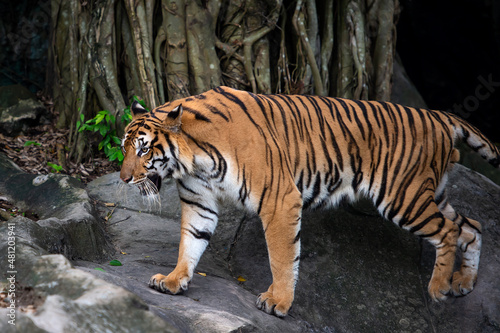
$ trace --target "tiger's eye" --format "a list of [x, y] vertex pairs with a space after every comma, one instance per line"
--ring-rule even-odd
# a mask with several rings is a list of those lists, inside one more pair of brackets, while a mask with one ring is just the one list
[[146, 153], [149, 151], [149, 148], [145, 147], [142, 147], [141, 150], [141, 152], [145, 154]]

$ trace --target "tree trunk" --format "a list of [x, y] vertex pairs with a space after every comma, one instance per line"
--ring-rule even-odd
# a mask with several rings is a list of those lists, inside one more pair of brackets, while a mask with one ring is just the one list
[[[153, 108], [167, 101], [203, 92], [219, 85], [226, 85], [259, 93], [295, 93], [325, 95], [362, 99], [388, 100], [390, 95], [395, 41], [395, 25], [399, 12], [398, 0], [299, 0], [293, 1], [267, 0], [101, 0], [88, 2], [52, 0], [53, 42], [51, 57], [55, 70], [53, 88], [56, 109], [60, 114], [58, 126], [73, 128], [82, 113], [88, 120], [103, 108], [120, 117], [133, 95], [143, 99], [148, 107]], [[72, 130], [71, 139], [75, 159], [83, 159], [86, 145], [84, 137]]]
[[[187, 49], [186, 28], [186, 15], [185, 4], [183, 0], [169, 0], [162, 3], [163, 24], [160, 29], [165, 36], [166, 46], [166, 53], [165, 58], [169, 60], [163, 63], [158, 55], [157, 68], [163, 68], [162, 64], [165, 63], [167, 94], [170, 100], [173, 100], [188, 96], [190, 95], [189, 82], [188, 57]], [[162, 102], [166, 102], [165, 97]], [[156, 43], [155, 47], [160, 46]]]

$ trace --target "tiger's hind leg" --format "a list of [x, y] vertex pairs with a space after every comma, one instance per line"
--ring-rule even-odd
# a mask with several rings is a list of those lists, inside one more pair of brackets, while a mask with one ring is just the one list
[[461, 233], [458, 241], [458, 245], [462, 252], [462, 261], [460, 270], [453, 274], [452, 291], [455, 296], [461, 296], [470, 293], [473, 289], [477, 280], [477, 276], [480, 257], [482, 236], [480, 223], [474, 220], [458, 215], [460, 217], [455, 221], [461, 228]]
[[[421, 237], [427, 239], [436, 248], [436, 256], [435, 263], [431, 279], [428, 286], [428, 291], [432, 299], [435, 301], [445, 300], [450, 293], [452, 276], [455, 260], [459, 230], [458, 226], [450, 220], [445, 217], [440, 213], [436, 212], [434, 219], [430, 220], [423, 228], [416, 232], [411, 229], [410, 230]], [[425, 223], [425, 218], [424, 220], [419, 223]], [[418, 223], [414, 228], [419, 227]]]
[[462, 258], [461, 266], [459, 270], [453, 274], [452, 285], [452, 292], [454, 296], [461, 296], [470, 293], [473, 289], [477, 279], [478, 268], [480, 257], [482, 236], [481, 233], [481, 224], [477, 221], [463, 216], [457, 213], [449, 203], [446, 194], [446, 190], [443, 190], [437, 197], [438, 203], [438, 207], [445, 217], [451, 220], [460, 228], [457, 246], [461, 250]]
[[408, 203], [407, 205], [402, 205], [396, 209], [393, 206], [388, 212], [388, 217], [395, 223], [406, 230], [429, 241], [436, 248], [436, 259], [431, 279], [428, 286], [428, 291], [431, 297], [434, 301], [445, 300], [450, 293], [451, 289], [451, 283], [457, 247], [457, 241], [459, 237], [459, 227], [451, 220], [445, 217], [439, 210], [435, 201], [428, 196], [428, 190], [424, 190], [422, 195]]

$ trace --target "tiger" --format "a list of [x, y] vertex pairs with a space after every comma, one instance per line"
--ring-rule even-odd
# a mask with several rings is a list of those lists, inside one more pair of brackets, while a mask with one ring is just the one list
[[[279, 317], [286, 317], [292, 305], [299, 269], [302, 213], [304, 209], [326, 208], [365, 197], [372, 202], [381, 216], [434, 245], [436, 253], [435, 263], [428, 287], [431, 300], [440, 301], [450, 296], [466, 295], [472, 291], [476, 283], [481, 247], [481, 223], [456, 212], [447, 200], [446, 185], [448, 174], [460, 157], [454, 143], [463, 141], [498, 169], [500, 162], [500, 151], [478, 129], [451, 113], [404, 106], [387, 102], [356, 100], [318, 96], [273, 94], [262, 95], [221, 86], [201, 94], [170, 102], [149, 111], [136, 102], [131, 106], [132, 122], [126, 127], [122, 143], [124, 158], [120, 173], [121, 181], [137, 186], [144, 195], [157, 196], [163, 179], [175, 179], [181, 204], [181, 233], [177, 265], [169, 275], [154, 274], [149, 281], [149, 286], [161, 292], [177, 294], [187, 290], [195, 269], [215, 230], [219, 216], [219, 201], [228, 200], [261, 217], [273, 281], [267, 290], [257, 296], [256, 305], [259, 309]], [[462, 263], [454, 273], [456, 251], [461, 251]]]

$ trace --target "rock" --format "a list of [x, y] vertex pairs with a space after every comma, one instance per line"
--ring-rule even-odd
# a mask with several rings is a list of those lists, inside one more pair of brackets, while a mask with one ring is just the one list
[[[498, 286], [498, 271], [500, 267], [500, 187], [476, 173], [457, 164], [451, 176], [448, 187], [452, 204], [460, 213], [483, 222], [483, 246], [477, 286], [471, 294], [439, 303], [432, 303], [426, 291], [435, 255], [432, 247], [381, 218], [367, 202], [334, 210], [307, 212], [303, 216], [301, 265], [295, 301], [289, 316], [279, 319], [256, 309], [254, 305], [257, 294], [268, 288], [271, 278], [262, 226], [258, 218], [228, 206], [223, 207], [219, 224], [208, 248], [201, 260], [188, 291], [176, 296], [160, 293], [148, 287], [148, 279], [155, 273], [167, 274], [174, 268], [177, 260], [180, 234], [180, 204], [175, 185], [165, 181], [161, 193], [161, 208], [145, 203], [136, 188], [122, 184], [117, 173], [104, 176], [89, 184], [86, 190], [95, 201], [100, 215], [107, 218], [105, 228], [117, 251], [104, 260], [90, 259], [73, 260], [76, 270], [60, 255], [46, 255], [52, 241], [40, 241], [62, 229], [67, 232], [65, 225], [57, 223], [69, 212], [48, 206], [43, 221], [34, 222], [16, 217], [18, 277], [22, 285], [43, 296], [43, 302], [33, 314], [18, 313], [20, 331], [47, 330], [43, 323], [50, 313], [57, 313], [60, 327], [92, 327], [93, 331], [116, 330], [142, 331], [151, 329], [134, 326], [146, 321], [159, 331], [178, 330], [184, 332], [345, 332], [377, 331], [406, 332], [500, 332], [500, 290]], [[3, 177], [0, 181], [0, 192], [15, 197], [11, 192], [19, 188], [23, 196], [30, 192], [23, 189], [30, 181], [20, 181], [18, 186], [6, 186]], [[8, 182], [20, 172], [13, 164], [0, 158], [0, 167]], [[58, 177], [48, 179], [39, 187], [50, 186], [50, 192], [65, 192]], [[79, 234], [78, 238], [65, 237], [69, 249], [93, 236], [91, 232]], [[3, 242], [0, 248], [0, 265], [5, 268], [7, 251]], [[94, 320], [95, 327], [90, 325], [88, 319], [102, 312], [104, 321]], [[109, 259], [118, 259], [123, 266], [109, 266]], [[80, 192], [76, 183], [66, 179], [66, 184]], [[0, 323], [0, 332], [13, 329]], [[37, 202], [34, 195], [26, 204]], [[85, 196], [76, 194], [77, 202]], [[99, 219], [88, 222], [100, 224]], [[122, 316], [129, 313], [130, 320]]]
[[[15, 326], [2, 319], [0, 325], [0, 332], [179, 332], [175, 327], [165, 322], [148, 310], [148, 306], [136, 295], [75, 268], [65, 257], [59, 254], [50, 256], [48, 252], [60, 252], [71, 258], [81, 258], [89, 260], [97, 260], [106, 256], [112, 250], [106, 238], [101, 224], [93, 215], [94, 211], [87, 193], [78, 182], [64, 175], [39, 176], [26, 174], [0, 153], [0, 193], [2, 197], [14, 202], [19, 206], [36, 208], [43, 219], [36, 222], [23, 217], [19, 217], [0, 223], [0, 235], [5, 236], [4, 241], [0, 242], [0, 265], [3, 269], [0, 274], [1, 285], [5, 285], [15, 290]], [[7, 316], [12, 314], [10, 308], [0, 308], [0, 317], [12, 320]], [[20, 311], [29, 305], [35, 308], [31, 311]], [[11, 281], [12, 277], [15, 277], [15, 286], [11, 287]]]
[[15, 202], [18, 207], [24, 210], [29, 210], [37, 213], [41, 220], [36, 223], [21, 224], [17, 230], [24, 235], [29, 236], [34, 244], [52, 253], [61, 253], [72, 259], [98, 260], [105, 257], [112, 250], [107, 240], [102, 225], [96, 221], [94, 214], [94, 208], [87, 193], [79, 181], [69, 176], [60, 174], [40, 175], [26, 174], [21, 170], [4, 155], [0, 153], [0, 171], [2, 178], [0, 185], [0, 192], [8, 201]]
[[[451, 176], [449, 184], [450, 199], [458, 211], [483, 222], [484, 234], [483, 252], [478, 283], [475, 290], [466, 297], [452, 298], [442, 303], [433, 303], [426, 292], [434, 260], [434, 250], [426, 243], [379, 217], [377, 212], [366, 201], [352, 207], [328, 211], [306, 212], [303, 217], [301, 266], [296, 291], [296, 298], [290, 314], [283, 322], [299, 319], [300, 330], [325, 331], [386, 331], [457, 332], [466, 327], [467, 331], [500, 330], [500, 293], [496, 271], [500, 268], [500, 207], [500, 188], [484, 177], [458, 165]], [[167, 274], [175, 267], [180, 225], [179, 201], [174, 185], [166, 183], [162, 189], [161, 213], [144, 213], [147, 207], [135, 188], [122, 187], [117, 173], [100, 178], [89, 185], [90, 195], [104, 202], [112, 201], [118, 204], [111, 219], [109, 229], [118, 247], [128, 254], [119, 256], [126, 263], [123, 267], [114, 269], [111, 274], [123, 278], [106, 277], [129, 290], [147, 290], [146, 284], [150, 276], [157, 273]], [[271, 282], [271, 277], [262, 227], [259, 219], [225, 206], [210, 246], [200, 261], [197, 271], [207, 273], [207, 278], [196, 275], [185, 295], [177, 296], [162, 295], [153, 291], [141, 293], [146, 303], [152, 306], [177, 307], [195, 298], [197, 306], [211, 305], [210, 291], [218, 290], [220, 277], [229, 288], [238, 285], [236, 278], [240, 276], [247, 280], [241, 284], [253, 294], [243, 299], [252, 304], [257, 294], [266, 290]], [[224, 306], [236, 301], [238, 308], [253, 312], [243, 304], [220, 293]], [[144, 273], [134, 272], [139, 262], [143, 267]], [[150, 270], [149, 264], [159, 265], [156, 270]], [[197, 331], [193, 326], [180, 328]], [[137, 217], [134, 210], [143, 211]], [[265, 326], [252, 324], [260, 329]], [[270, 316], [269, 325], [275, 319]]]
[[[148, 311], [148, 306], [141, 301], [139, 297], [123, 289], [99, 279], [90, 274], [74, 268], [68, 260], [62, 255], [35, 255], [23, 252], [24, 246], [20, 246], [20, 250], [16, 252], [16, 262], [23, 261], [23, 268], [17, 266], [16, 281], [23, 283], [16, 285], [17, 299], [22, 297], [22, 286], [29, 286], [43, 299], [42, 304], [37, 307], [36, 312], [26, 312], [16, 311], [15, 326], [10, 325], [2, 319], [0, 326], [2, 332], [112, 332], [179, 332], [173, 326], [169, 325]], [[9, 309], [0, 308], [0, 317], [8, 318]], [[18, 225], [28, 222], [24, 218], [18, 217], [14, 223]], [[2, 243], [0, 250], [2, 254], [7, 251], [6, 246]], [[6, 234], [6, 226], [2, 225], [0, 229], [1, 234]]]
[[[0, 178], [0, 194], [20, 206], [40, 209], [41, 220], [36, 222], [20, 217], [0, 223], [0, 235], [7, 235], [9, 226], [13, 224], [16, 237], [15, 252], [15, 276], [21, 290], [28, 289], [43, 299], [34, 313], [16, 312], [16, 328], [0, 320], [0, 331], [41, 332], [95, 331], [128, 332], [174, 332], [179, 330], [184, 332], [277, 331], [298, 332], [303, 330], [304, 324], [291, 318], [285, 321], [270, 316], [256, 309], [254, 305], [255, 296], [244, 289], [236, 283], [227, 283], [234, 280], [224, 265], [206, 272], [208, 277], [197, 275], [188, 297], [176, 297], [159, 293], [149, 288], [146, 282], [158, 269], [158, 261], [175, 261], [179, 235], [178, 220], [180, 212], [174, 205], [165, 210], [165, 215], [173, 215], [173, 219], [117, 208], [107, 227], [114, 236], [114, 246], [127, 250], [130, 255], [120, 255], [118, 251], [113, 257], [120, 259], [124, 266], [109, 266], [109, 259], [98, 261], [110, 253], [109, 244], [99, 241], [103, 224], [93, 217], [88, 197], [77, 182], [63, 175], [38, 176], [25, 174], [0, 153], [0, 171], [5, 177]], [[0, 245], [0, 267], [9, 266], [7, 243], [3, 241]], [[48, 255], [48, 251], [61, 252], [71, 259], [79, 258], [80, 269], [75, 269], [62, 255]], [[162, 256], [165, 240], [171, 244], [169, 252]], [[0, 273], [1, 280], [5, 283], [10, 274], [5, 270]], [[113, 178], [112, 193], [114, 199], [118, 183]], [[9, 309], [0, 309], [0, 315], [6, 317]], [[124, 226], [122, 234], [116, 232], [115, 226]], [[123, 224], [117, 219], [121, 218], [134, 224]], [[149, 220], [148, 228], [144, 228], [144, 218]], [[94, 250], [87, 252], [83, 250], [94, 246]], [[209, 265], [216, 264], [207, 257]], [[142, 302], [141, 298], [147, 299], [149, 303]]]
[[6, 86], [0, 86], [0, 108], [4, 109], [12, 106], [17, 104], [21, 100], [30, 100], [36, 99], [36, 95], [22, 85], [8, 85]]
[[162, 197], [161, 212], [158, 211], [159, 207], [148, 207], [136, 188], [123, 185], [116, 172], [102, 177], [90, 183], [88, 187], [89, 195], [103, 203], [115, 203], [118, 207], [106, 208], [101, 206], [104, 215], [113, 212], [107, 227], [116, 247], [126, 255], [118, 253], [117, 257], [123, 266], [116, 267], [104, 265], [105, 272], [93, 270], [95, 264], [77, 260], [76, 265], [109, 282], [114, 283], [141, 296], [153, 312], [179, 329], [184, 332], [300, 332], [306, 329], [305, 322], [288, 317], [284, 320], [266, 314], [255, 307], [256, 295], [244, 289], [230, 270], [226, 256], [239, 224], [246, 214], [233, 209], [227, 212], [221, 220], [221, 224], [213, 238], [212, 248], [207, 249], [197, 269], [194, 277], [188, 291], [183, 295], [172, 296], [158, 292], [148, 287], [148, 282], [151, 276], [157, 273], [169, 273], [175, 266], [178, 254], [178, 244], [180, 237], [180, 202], [175, 185], [171, 182], [164, 182], [161, 193]]
[[468, 168], [478, 172], [490, 179], [498, 185], [500, 185], [500, 169], [495, 168], [484, 160], [480, 155], [475, 152], [469, 147], [464, 144], [460, 144], [458, 147], [460, 151], [460, 163]]
[[50, 123], [47, 119], [49, 116], [48, 112], [41, 102], [40, 103], [32, 93], [24, 87], [19, 85], [0, 87], [0, 132], [7, 135], [12, 136], [20, 135], [25, 132], [31, 127]]

